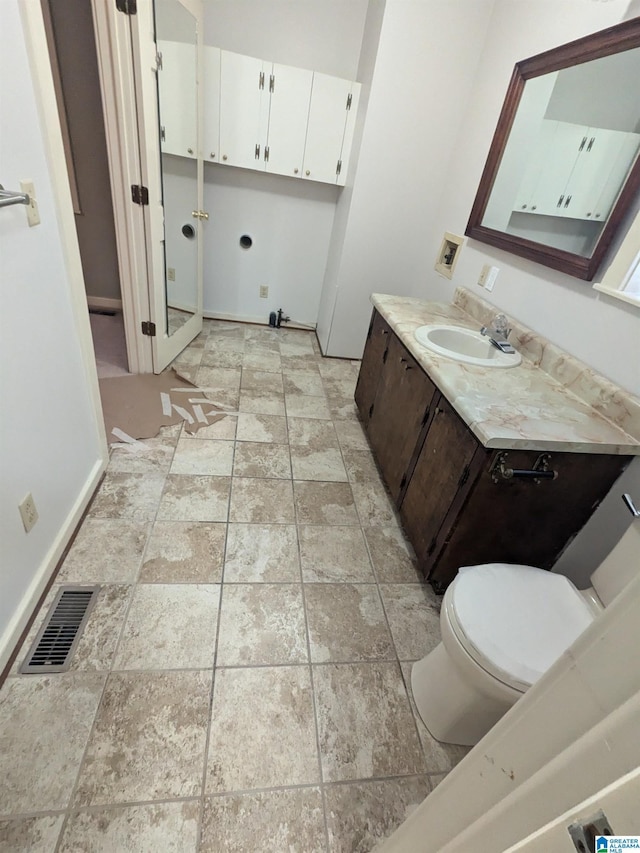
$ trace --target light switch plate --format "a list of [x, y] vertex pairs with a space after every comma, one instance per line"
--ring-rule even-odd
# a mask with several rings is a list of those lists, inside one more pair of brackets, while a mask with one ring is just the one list
[[35, 191], [34, 182], [27, 180], [22, 180], [20, 184], [22, 192], [28, 194], [30, 201], [26, 208], [27, 219], [30, 227], [40, 224], [41, 220], [39, 214], [38, 205], [35, 196]]

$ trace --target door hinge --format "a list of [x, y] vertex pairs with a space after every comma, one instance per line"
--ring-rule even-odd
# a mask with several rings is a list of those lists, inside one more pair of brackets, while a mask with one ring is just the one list
[[164, 141], [166, 141], [166, 135], [165, 126], [161, 126], [160, 131], [161, 140]]
[[259, 89], [263, 90], [264, 88], [265, 76], [264, 72], [260, 72], [259, 77]]
[[142, 321], [141, 326], [143, 335], [152, 337], [156, 336], [156, 326], [154, 322], [148, 321]]
[[430, 407], [427, 407], [421, 422], [421, 426], [424, 426], [427, 422], [429, 417], [430, 411]]
[[336, 174], [339, 175], [340, 175], [342, 166], [342, 161], [340, 160], [339, 159], [337, 163]]
[[468, 479], [470, 471], [469, 465], [466, 465], [462, 472], [462, 473], [458, 482], [458, 488], [465, 484]]
[[270, 77], [269, 88], [269, 92], [272, 93], [275, 91], [275, 75], [271, 74]]
[[137, 0], [116, 0], [116, 6], [117, 10], [125, 14], [130, 15], [135, 15], [137, 12]]
[[156, 71], [162, 70], [163, 68], [163, 56], [162, 52], [158, 51], [156, 53]]
[[432, 555], [436, 547], [436, 538], [434, 537], [431, 542], [426, 552], [428, 556]]
[[148, 188], [142, 185], [131, 185], [131, 191], [132, 199], [133, 203], [140, 205], [149, 205], [149, 195]]
[[352, 93], [349, 93], [347, 98], [346, 107], [347, 110], [350, 110], [352, 105]]

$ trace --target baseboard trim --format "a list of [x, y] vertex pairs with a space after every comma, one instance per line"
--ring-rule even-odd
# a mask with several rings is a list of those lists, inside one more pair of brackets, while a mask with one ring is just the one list
[[87, 301], [89, 309], [105, 310], [122, 312], [122, 300], [120, 299], [92, 296], [87, 295]]
[[[252, 316], [248, 315], [228, 314], [208, 311], [204, 310], [203, 315], [204, 319], [212, 319], [247, 323], [269, 327], [268, 318], [265, 320], [264, 316]], [[316, 324], [307, 324], [290, 321], [283, 325], [283, 328], [287, 328], [300, 329], [308, 331], [316, 331]]]
[[47, 586], [95, 491], [106, 468], [106, 463], [100, 458], [95, 463], [88, 477], [61, 528], [50, 547], [16, 611], [0, 639], [0, 674], [4, 671], [16, 651], [17, 646], [34, 613], [36, 607]]

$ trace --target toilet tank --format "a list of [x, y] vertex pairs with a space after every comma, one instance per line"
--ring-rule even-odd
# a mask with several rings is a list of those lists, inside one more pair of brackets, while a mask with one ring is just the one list
[[613, 549], [591, 576], [591, 583], [603, 604], [607, 607], [615, 597], [624, 589], [631, 580], [640, 574], [640, 519], [635, 519], [619, 541]]

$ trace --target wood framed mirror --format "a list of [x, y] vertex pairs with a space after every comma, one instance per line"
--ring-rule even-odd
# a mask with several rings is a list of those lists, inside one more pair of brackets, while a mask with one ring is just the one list
[[640, 16], [517, 63], [510, 82], [465, 233], [472, 238], [584, 280], [592, 280], [616, 234], [640, 191]]

